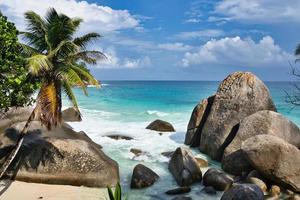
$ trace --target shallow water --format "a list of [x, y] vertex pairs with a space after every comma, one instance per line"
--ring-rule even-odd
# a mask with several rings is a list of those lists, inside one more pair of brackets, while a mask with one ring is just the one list
[[[119, 163], [122, 189], [128, 196], [130, 200], [141, 199], [172, 199], [172, 197], [164, 195], [165, 191], [177, 186], [175, 181], [167, 169], [168, 159], [160, 154], [161, 152], [174, 150], [179, 146], [184, 146], [183, 143], [187, 124], [194, 106], [203, 98], [207, 97], [215, 93], [219, 83], [202, 81], [196, 82], [174, 81], [105, 81], [101, 89], [98, 90], [92, 87], [88, 87], [89, 97], [84, 96], [79, 89], [75, 89], [76, 94], [81, 111], [83, 115], [83, 121], [70, 124], [77, 130], [83, 130], [96, 142], [103, 146], [103, 151], [108, 155]], [[289, 83], [285, 82], [268, 82], [266, 84], [269, 88], [274, 101], [277, 107], [278, 111], [286, 116], [300, 126], [300, 109], [292, 106], [285, 102], [285, 91], [289, 91], [293, 90], [293, 86]], [[142, 163], [156, 172], [161, 177], [152, 187], [140, 190], [130, 190], [130, 185], [132, 170], [137, 163]], [[172, 123], [176, 129], [176, 133], [166, 133], [161, 136], [156, 132], [144, 129], [150, 122], [158, 118]], [[192, 186], [192, 192], [187, 195], [196, 199], [220, 199], [221, 192], [216, 195], [212, 196], [207, 195], [200, 192], [202, 187], [199, 183]], [[109, 134], [120, 134], [130, 136], [135, 140], [114, 140], [103, 136]], [[138, 148], [145, 152], [142, 156], [136, 157], [130, 151], [131, 148]], [[196, 149], [192, 150], [197, 157], [207, 158], [202, 154]], [[220, 167], [219, 164], [211, 161], [209, 166]], [[203, 168], [202, 173], [208, 169]], [[65, 103], [66, 108], [69, 103]]]

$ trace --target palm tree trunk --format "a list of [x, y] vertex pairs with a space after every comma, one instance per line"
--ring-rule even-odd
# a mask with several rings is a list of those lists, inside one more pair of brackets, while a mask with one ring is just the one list
[[1, 179], [2, 179], [7, 170], [11, 164], [14, 160], [22, 145], [24, 140], [24, 137], [28, 131], [29, 126], [30, 128], [31, 123], [35, 117], [35, 112], [36, 108], [35, 108], [30, 115], [26, 123], [19, 136], [17, 142], [16, 140], [16, 144], [14, 148], [7, 159], [5, 161], [1, 168], [0, 180]]

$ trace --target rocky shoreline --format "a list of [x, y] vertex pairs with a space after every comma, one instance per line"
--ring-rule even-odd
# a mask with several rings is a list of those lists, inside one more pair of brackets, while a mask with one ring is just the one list
[[[166, 194], [185, 194], [190, 191], [189, 187], [194, 183], [201, 183], [205, 186], [203, 192], [214, 195], [217, 191], [225, 191], [221, 200], [241, 200], [246, 199], [261, 200], [266, 198], [275, 199], [300, 199], [300, 149], [300, 129], [292, 122], [277, 112], [269, 91], [265, 84], [253, 74], [248, 72], [235, 72], [221, 82], [216, 93], [195, 106], [188, 124], [185, 140], [185, 144], [191, 147], [197, 148], [203, 153], [209, 156], [214, 160], [221, 163], [222, 169], [226, 172], [211, 168], [202, 176], [201, 167], [189, 149], [180, 147], [174, 152], [164, 152], [163, 154], [170, 157], [169, 170], [174, 177], [179, 187], [166, 192]], [[160, 131], [159, 127], [172, 126], [167, 122], [156, 120], [150, 124], [156, 131]], [[191, 199], [190, 197], [181, 195], [174, 199]]]
[[[209, 164], [206, 160], [195, 157], [188, 147], [179, 147], [171, 152], [160, 152], [166, 157], [170, 158], [168, 168], [178, 186], [165, 192], [172, 199], [190, 199], [189, 194], [192, 185], [199, 182], [205, 187], [200, 192], [213, 196], [219, 191], [225, 192], [221, 199], [225, 200], [230, 199], [240, 200], [247, 199], [254, 200], [267, 199], [300, 199], [300, 129], [292, 122], [277, 112], [269, 91], [265, 84], [253, 74], [248, 72], [235, 72], [221, 82], [216, 93], [197, 104], [192, 112], [185, 137], [185, 144], [207, 155], [221, 165], [223, 170], [211, 168], [205, 172], [202, 168], [207, 168]], [[119, 171], [118, 164], [107, 156], [101, 150], [101, 146], [95, 143], [83, 132], [75, 132], [65, 121], [60, 128], [49, 131], [42, 127], [38, 121], [34, 121], [21, 150], [21, 154], [10, 171], [17, 171], [8, 174], [9, 178], [22, 181], [52, 184], [81, 185], [91, 187], [99, 187], [114, 186], [119, 180]], [[0, 162], [3, 162], [14, 143], [30, 112], [30, 109], [20, 108], [11, 110], [4, 116], [0, 116]], [[143, 164], [137, 164], [132, 170], [131, 189], [138, 189], [150, 187], [160, 179], [159, 175]], [[175, 130], [171, 123], [161, 120], [155, 120], [145, 128], [155, 131], [161, 135]], [[71, 109], [67, 109], [62, 116], [67, 121], [81, 121], [80, 115]], [[132, 137], [114, 134], [106, 136], [118, 140], [132, 140]], [[144, 150], [133, 148], [129, 150], [137, 157], [145, 154]]]

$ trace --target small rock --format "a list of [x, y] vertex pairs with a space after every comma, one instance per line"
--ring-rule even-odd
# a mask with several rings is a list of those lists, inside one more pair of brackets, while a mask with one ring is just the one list
[[261, 179], [253, 177], [249, 177], [248, 179], [247, 177], [247, 182], [250, 183], [255, 184], [260, 187], [260, 188], [265, 194], [267, 191], [267, 186]]
[[172, 199], [173, 200], [192, 200], [192, 198], [190, 197], [183, 196], [179, 196]]
[[239, 184], [235, 185], [225, 192], [221, 198], [221, 200], [264, 200], [264, 195], [262, 191], [257, 185], [253, 184]]
[[105, 136], [108, 137], [112, 139], [119, 140], [132, 140], [133, 138], [128, 136], [118, 135], [109, 135]]
[[276, 185], [272, 185], [270, 191], [270, 195], [273, 196], [279, 196], [281, 192], [280, 187]]
[[78, 122], [82, 121], [82, 119], [79, 111], [72, 107], [68, 108], [62, 111], [62, 119], [67, 122]]
[[199, 166], [204, 168], [207, 167], [208, 167], [208, 161], [198, 157], [195, 157], [195, 159], [196, 159]]
[[208, 187], [204, 187], [201, 191], [202, 191], [208, 194], [213, 195], [217, 193], [215, 189], [211, 186], [206, 186]]
[[157, 174], [147, 167], [141, 164], [137, 164], [139, 165], [136, 165], [133, 171], [131, 182], [131, 188], [139, 189], [142, 188], [148, 187], [154, 184], [159, 178], [159, 177]]
[[182, 186], [184, 187], [180, 187], [166, 191], [166, 194], [170, 195], [174, 195], [188, 193], [191, 191], [191, 188], [186, 186]]
[[169, 151], [165, 152], [163, 152], [160, 154], [168, 158], [171, 158], [174, 153], [174, 151]]
[[196, 160], [192, 154], [190, 150], [180, 147], [178, 148], [177, 148], [169, 162], [169, 166], [168, 167], [170, 172], [171, 172], [175, 179], [178, 185], [183, 186], [188, 186], [195, 182], [200, 182], [202, 179], [202, 175], [201, 170]]
[[295, 194], [292, 198], [292, 200], [300, 200], [300, 196], [297, 194]]
[[175, 130], [173, 126], [168, 122], [161, 120], [158, 119], [149, 124], [146, 128], [147, 129], [163, 132], [175, 132]]
[[285, 193], [290, 196], [294, 195], [294, 192], [290, 190], [286, 190]]
[[212, 168], [211, 168], [204, 174], [203, 179], [203, 185], [206, 186], [210, 186], [215, 187], [213, 188], [220, 191], [224, 191], [230, 188], [233, 183], [233, 182], [232, 178], [231, 178], [224, 173], [219, 170]]
[[249, 172], [248, 176], [247, 174], [247, 179], [254, 177], [255, 178], [262, 179], [261, 175], [259, 174], [260, 173], [255, 170], [251, 170], [253, 171]]
[[136, 155], [136, 156], [140, 156], [142, 154], [142, 150], [134, 148], [131, 148], [130, 151], [132, 153]]

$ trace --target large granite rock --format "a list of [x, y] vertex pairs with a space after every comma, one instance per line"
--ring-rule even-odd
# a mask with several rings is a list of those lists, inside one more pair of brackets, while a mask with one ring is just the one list
[[131, 181], [131, 188], [135, 188], [138, 189], [148, 187], [152, 185], [158, 180], [159, 176], [153, 171], [147, 167], [141, 164], [139, 164], [134, 167], [134, 168]]
[[264, 195], [260, 188], [257, 185], [253, 184], [237, 184], [239, 185], [235, 185], [231, 188], [225, 192], [221, 198], [221, 200], [264, 200]]
[[[90, 138], [83, 134], [73, 131], [71, 127], [64, 123], [59, 127], [53, 128], [50, 132], [37, 121], [33, 121], [27, 134], [24, 139], [24, 142], [15, 160], [10, 167], [6, 176], [20, 181], [53, 184], [82, 185], [92, 187], [106, 187], [107, 185], [114, 186], [119, 180], [119, 173], [118, 164], [103, 153], [100, 146], [92, 141]], [[30, 112], [23, 111], [24, 116], [7, 115], [6, 117], [13, 123], [4, 129], [0, 129], [0, 164], [4, 162], [5, 158], [8, 156], [15, 144], [19, 134], [19, 131], [23, 128]]]
[[205, 123], [201, 134], [200, 149], [202, 152], [207, 154], [216, 160], [221, 160], [224, 150], [233, 138], [238, 128], [238, 123], [246, 117], [260, 110], [276, 110], [268, 90], [264, 83], [254, 75], [248, 72], [235, 72], [227, 77], [220, 85], [216, 94], [207, 119]]
[[299, 148], [300, 148], [300, 131], [298, 127], [292, 122], [280, 114], [272, 111], [264, 110], [255, 113], [243, 119], [240, 124], [237, 132], [233, 140], [227, 147], [224, 152], [222, 163], [222, 168], [227, 172], [235, 175], [239, 175], [243, 172], [249, 172], [252, 168], [250, 164], [244, 156], [241, 150], [241, 146], [242, 142], [255, 135], [268, 134], [274, 135], [283, 139]]
[[187, 145], [189, 145], [192, 147], [196, 147], [200, 145], [201, 134], [202, 130], [207, 118], [210, 109], [213, 102], [214, 96], [212, 96], [210, 97], [202, 100], [194, 109], [190, 118], [190, 120], [188, 124], [187, 131], [185, 138], [185, 142], [183, 142]]
[[207, 170], [203, 177], [203, 185], [207, 187], [210, 186], [219, 191], [224, 191], [230, 188], [233, 183], [233, 179], [225, 174], [225, 173], [219, 170], [214, 168], [209, 168], [211, 169]]
[[270, 135], [258, 135], [253, 137], [246, 140], [242, 145], [242, 150], [248, 160], [255, 169], [266, 178], [282, 187], [292, 190], [296, 192], [300, 192], [300, 150], [293, 145], [278, 137]]
[[188, 186], [195, 182], [200, 182], [202, 178], [202, 174], [199, 166], [197, 162], [197, 161], [189, 150], [180, 147], [176, 149], [176, 150], [172, 156], [170, 161], [169, 162], [169, 169], [170, 171], [173, 175], [178, 185], [183, 186]]
[[163, 132], [175, 132], [175, 130], [173, 126], [168, 122], [161, 120], [158, 119], [154, 121], [149, 124], [146, 128], [147, 129]]
[[71, 107], [69, 108], [68, 108], [62, 111], [62, 119], [67, 122], [78, 122], [82, 121], [81, 115], [80, 114], [75, 108]]

